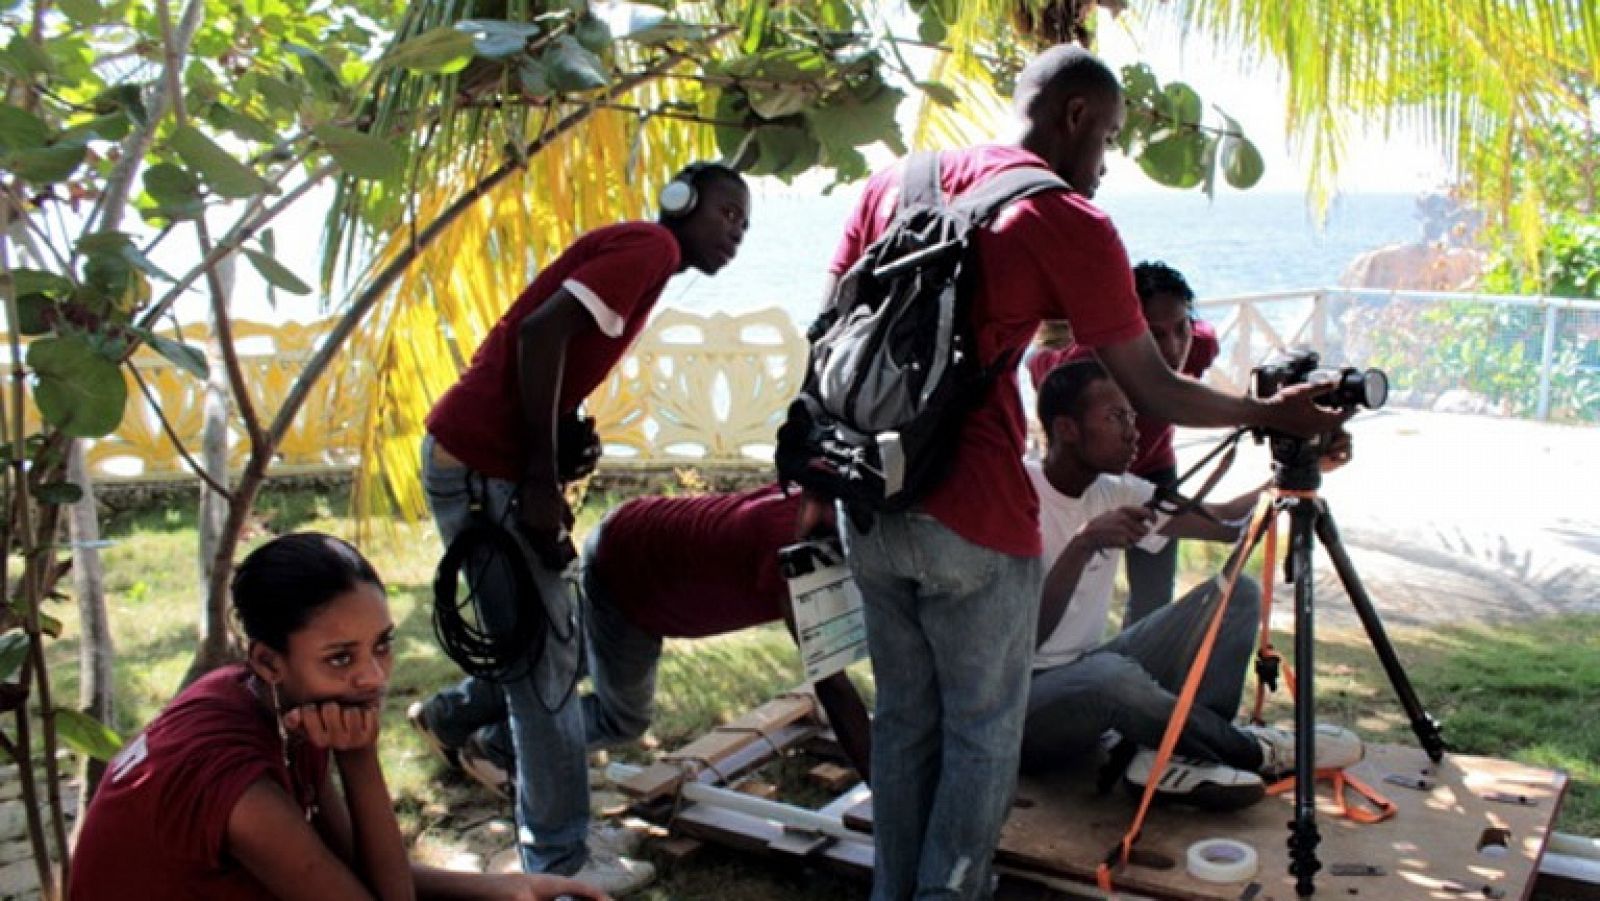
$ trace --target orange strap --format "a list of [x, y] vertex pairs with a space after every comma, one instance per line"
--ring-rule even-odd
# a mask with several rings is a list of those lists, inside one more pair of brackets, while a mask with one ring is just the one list
[[[1109, 895], [1114, 894], [1111, 881], [1111, 869], [1127, 863], [1162, 776], [1185, 725], [1200, 683], [1204, 675], [1224, 614], [1246, 562], [1244, 553], [1239, 553], [1234, 560], [1219, 599], [1176, 701], [1160, 744], [1135, 816], [1127, 831], [1096, 869], [1096, 880], [1101, 890]], [[1273, 518], [1272, 498], [1263, 491], [1244, 537], [1242, 547], [1251, 547]]]
[[[1341, 769], [1315, 770], [1314, 780], [1331, 782], [1337, 815], [1361, 824], [1373, 824], [1392, 818], [1397, 812], [1397, 805], [1361, 780]], [[1289, 776], [1269, 786], [1266, 791], [1270, 795], [1277, 795], [1293, 789], [1296, 781], [1295, 776]], [[1365, 801], [1366, 806], [1352, 805], [1348, 800], [1348, 794], [1352, 791]]]

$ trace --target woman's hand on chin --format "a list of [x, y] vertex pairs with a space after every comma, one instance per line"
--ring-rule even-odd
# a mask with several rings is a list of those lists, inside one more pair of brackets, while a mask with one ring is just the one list
[[375, 749], [379, 730], [379, 712], [376, 705], [345, 705], [335, 700], [297, 706], [285, 713], [283, 719], [286, 729], [302, 736], [315, 747], [340, 752]]

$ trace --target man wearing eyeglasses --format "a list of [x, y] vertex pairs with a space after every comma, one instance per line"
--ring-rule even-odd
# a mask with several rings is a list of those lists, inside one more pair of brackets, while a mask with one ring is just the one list
[[[1234, 541], [1260, 490], [1169, 519], [1150, 509], [1156, 486], [1126, 472], [1137, 450], [1136, 414], [1128, 399], [1097, 361], [1079, 359], [1052, 370], [1040, 386], [1037, 413], [1048, 440], [1045, 458], [1026, 465], [1039, 497], [1045, 578], [1039, 606], [1038, 639], [1024, 727], [1023, 769], [1037, 771], [1075, 764], [1111, 729], [1138, 748], [1123, 778], [1141, 790], [1150, 777], [1158, 746], [1220, 593], [1220, 578], [1209, 580], [1107, 641], [1102, 642], [1120, 556], [1130, 546], [1155, 551], [1171, 536], [1216, 541]], [[1264, 796], [1265, 780], [1294, 769], [1294, 734], [1271, 726], [1234, 725], [1260, 612], [1260, 590], [1254, 581], [1241, 576], [1225, 612], [1214, 649], [1172, 760], [1160, 777], [1157, 792], [1166, 798], [1212, 809], [1238, 809]], [[1343, 768], [1361, 759], [1362, 742], [1346, 729], [1319, 725], [1316, 747], [1319, 768]], [[1325, 471], [1349, 459], [1349, 439], [1341, 433], [1324, 460]]]

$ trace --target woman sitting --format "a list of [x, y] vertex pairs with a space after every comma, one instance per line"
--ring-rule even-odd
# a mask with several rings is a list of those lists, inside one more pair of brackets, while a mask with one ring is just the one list
[[[218, 669], [188, 687], [113, 759], [85, 818], [69, 878], [72, 899], [409, 899], [415, 897], [505, 899], [604, 898], [603, 894], [571, 880], [541, 875], [493, 875], [447, 872], [409, 863], [377, 757], [379, 710], [391, 672], [394, 629], [382, 583], [370, 564], [351, 545], [325, 534], [299, 533], [278, 538], [248, 555], [231, 583], [234, 612], [248, 642], [247, 663]], [[334, 787], [329, 759], [337, 765], [342, 791]]]

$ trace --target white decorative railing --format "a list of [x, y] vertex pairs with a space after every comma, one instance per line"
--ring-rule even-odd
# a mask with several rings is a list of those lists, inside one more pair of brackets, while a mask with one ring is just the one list
[[[1321, 290], [1207, 299], [1196, 304], [1203, 316], [1217, 323], [1223, 353], [1207, 378], [1233, 393], [1247, 389], [1250, 369], [1274, 351], [1299, 344], [1318, 349], [1327, 365], [1379, 366], [1391, 371], [1397, 404], [1432, 405], [1466, 396], [1481, 412], [1583, 423], [1600, 422], [1600, 302], [1559, 298], [1371, 291]], [[661, 311], [617, 370], [588, 400], [608, 449], [601, 468], [621, 472], [685, 466], [754, 472], [770, 466], [773, 435], [798, 387], [807, 347], [791, 315], [777, 307], [740, 315]], [[283, 443], [274, 475], [346, 470], [358, 462], [361, 420], [371, 382], [360, 361], [342, 365], [312, 394]], [[157, 481], [189, 477], [181, 459], [129, 376], [130, 404], [118, 432], [93, 444], [88, 457], [98, 479], [109, 481]], [[270, 325], [240, 321], [234, 327], [254, 402], [266, 415], [275, 410], [325, 329], [326, 323]], [[203, 384], [147, 350], [134, 363], [186, 447], [197, 448], [203, 421]], [[233, 435], [231, 458], [237, 467], [244, 461], [243, 435]], [[187, 326], [183, 339], [203, 344], [205, 329]]]
[[1222, 388], [1242, 392], [1248, 385], [1250, 369], [1274, 351], [1297, 345], [1317, 349], [1328, 366], [1383, 367], [1392, 377], [1395, 402], [1403, 405], [1446, 408], [1455, 411], [1582, 423], [1600, 422], [1600, 301], [1552, 297], [1401, 291], [1325, 289], [1204, 300], [1196, 304], [1202, 315], [1217, 323], [1224, 352], [1208, 378]]

